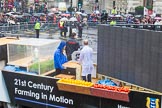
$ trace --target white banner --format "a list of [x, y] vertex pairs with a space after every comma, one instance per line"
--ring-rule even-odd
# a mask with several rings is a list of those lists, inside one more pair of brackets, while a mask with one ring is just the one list
[[144, 15], [148, 15], [148, 10], [145, 6], [144, 9]]

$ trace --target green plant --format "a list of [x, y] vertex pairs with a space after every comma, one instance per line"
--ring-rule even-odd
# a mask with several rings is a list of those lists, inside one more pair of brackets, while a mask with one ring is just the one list
[[139, 6], [135, 7], [135, 13], [138, 15], [143, 15], [143, 13], [144, 7], [142, 6]]
[[[33, 64], [29, 67], [29, 71], [32, 72], [39, 72], [39, 65], [40, 65], [40, 73], [42, 74], [49, 71], [54, 69], [54, 64], [53, 60], [48, 60], [41, 62], [37, 62]], [[39, 63], [40, 63], [40, 64], [39, 64]]]

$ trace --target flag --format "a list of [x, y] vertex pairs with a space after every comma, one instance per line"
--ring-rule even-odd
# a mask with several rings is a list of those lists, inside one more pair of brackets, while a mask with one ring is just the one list
[[144, 13], [143, 11], [144, 15], [148, 15], [148, 10], [145, 6], [144, 9]]

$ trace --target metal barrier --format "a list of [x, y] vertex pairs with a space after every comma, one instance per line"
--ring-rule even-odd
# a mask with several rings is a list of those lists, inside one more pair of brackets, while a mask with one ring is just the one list
[[113, 26], [127, 27], [139, 29], [145, 29], [158, 31], [162, 31], [162, 25], [146, 24], [117, 24]]
[[[17, 25], [8, 24], [4, 26], [5, 25], [1, 26], [0, 25], [0, 29], [1, 33], [6, 34], [6, 33], [19, 34], [23, 33], [25, 31], [29, 31], [33, 32], [34, 30], [34, 26], [35, 24], [24, 23], [22, 24], [15, 24]], [[52, 29], [54, 31], [58, 30], [58, 28], [57, 24], [49, 23], [41, 23], [41, 27], [40, 32], [44, 32], [47, 31], [47, 32], [51, 30]]]

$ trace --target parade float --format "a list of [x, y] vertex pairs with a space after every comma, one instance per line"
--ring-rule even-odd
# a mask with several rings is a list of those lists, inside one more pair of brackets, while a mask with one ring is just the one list
[[[28, 70], [26, 73], [13, 71], [4, 69], [2, 70], [2, 74], [6, 85], [9, 97], [12, 103], [18, 104], [24, 106], [35, 108], [100, 108], [161, 108], [161, 80], [162, 78], [160, 73], [161, 65], [161, 61], [157, 58], [161, 58], [160, 48], [161, 36], [161, 32], [157, 32], [118, 27], [113, 27], [102, 25], [99, 27], [98, 36], [97, 65], [96, 77], [92, 77], [92, 82], [86, 82], [81, 80], [81, 65], [75, 62], [68, 62], [63, 65], [67, 68], [65, 72], [61, 73], [63, 75], [56, 75], [54, 71], [51, 72], [54, 74], [41, 74], [40, 67], [38, 69], [37, 74], [26, 74], [31, 72], [29, 70], [37, 70], [37, 69], [30, 69], [31, 65], [34, 68], [35, 63], [30, 61], [37, 60], [35, 58], [39, 57], [41, 62], [45, 56], [51, 55], [45, 51], [49, 48], [43, 49], [39, 48], [37, 45], [33, 45], [21, 48], [21, 44], [25, 45], [25, 41], [20, 44], [19, 42], [13, 42], [8, 44], [8, 56], [9, 56], [7, 64], [14, 65], [15, 61], [22, 59], [22, 56], [26, 58], [32, 55], [31, 59], [26, 60], [19, 65], [15, 64], [16, 67], [25, 67], [26, 70]], [[39, 54], [44, 56], [43, 57], [37, 56], [37, 53], [33, 53], [36, 47], [38, 48], [38, 52], [43, 51], [43, 52]], [[22, 52], [17, 59], [13, 56], [17, 54], [16, 52]], [[22, 66], [26, 61], [28, 65]], [[35, 38], [34, 44], [37, 43]], [[46, 39], [42, 42], [45, 44]], [[44, 65], [37, 65], [42, 67]], [[57, 45], [52, 48], [56, 48]], [[14, 53], [12, 56], [12, 51]]]

